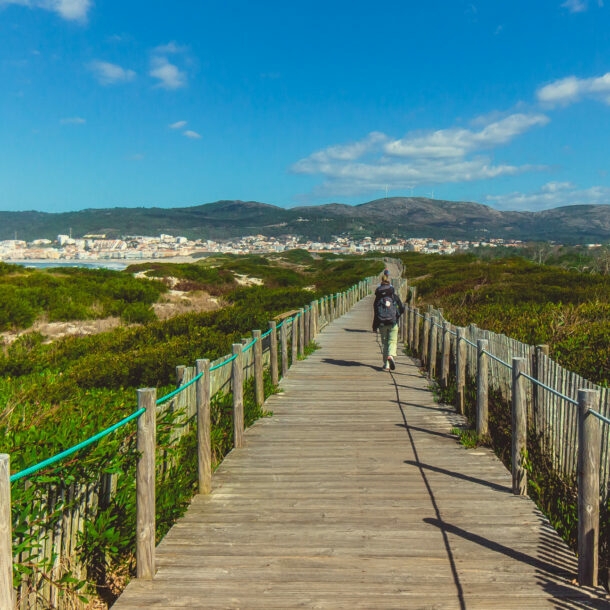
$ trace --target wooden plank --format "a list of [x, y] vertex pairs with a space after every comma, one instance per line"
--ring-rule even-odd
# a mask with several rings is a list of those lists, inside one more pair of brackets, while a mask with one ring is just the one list
[[511, 494], [512, 476], [489, 449], [464, 449], [449, 431], [464, 421], [451, 406], [437, 404], [416, 363], [399, 352], [396, 371], [389, 373], [380, 371], [380, 346], [369, 330], [373, 304], [370, 296], [322, 330], [315, 340], [321, 348], [289, 369], [280, 384], [282, 393], [271, 396], [264, 405], [274, 416], [260, 420], [244, 433], [244, 447], [231, 451], [213, 476], [211, 494], [196, 496], [185, 516], [173, 527], [157, 548], [157, 573], [151, 582], [133, 581], [112, 608], [119, 610], [134, 608], [381, 608], [537, 608], [603, 607], [608, 604], [591, 591], [570, 584], [578, 569], [574, 555], [528, 498]]

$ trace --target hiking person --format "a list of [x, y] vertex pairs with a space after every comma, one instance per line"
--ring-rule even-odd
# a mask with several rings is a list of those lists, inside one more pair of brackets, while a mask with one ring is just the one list
[[382, 345], [383, 359], [383, 371], [395, 370], [395, 362], [398, 333], [398, 320], [400, 316], [404, 311], [404, 307], [390, 280], [389, 272], [386, 268], [381, 277], [381, 284], [375, 289], [374, 314], [373, 324], [372, 326], [373, 332], [379, 331]]

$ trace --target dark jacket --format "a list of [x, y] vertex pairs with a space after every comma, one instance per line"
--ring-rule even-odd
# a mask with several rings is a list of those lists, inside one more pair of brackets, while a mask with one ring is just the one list
[[392, 296], [397, 306], [398, 316], [396, 322], [398, 322], [398, 317], [404, 313], [404, 306], [395, 290], [393, 286], [389, 284], [380, 284], [375, 291], [375, 299], [373, 307], [374, 311], [374, 316], [372, 328], [375, 333], [380, 325], [377, 314], [377, 304], [383, 297]]

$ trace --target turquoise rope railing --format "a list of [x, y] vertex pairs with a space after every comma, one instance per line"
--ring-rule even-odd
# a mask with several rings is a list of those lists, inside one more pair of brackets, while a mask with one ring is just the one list
[[136, 419], [146, 411], [142, 408], [120, 421], [90, 438], [54, 456], [10, 476], [11, 483], [34, 473], [44, 468], [54, 464], [67, 457], [89, 446], [105, 437], [124, 425]]
[[175, 396], [186, 389], [191, 385], [195, 383], [199, 379], [202, 377], [202, 373], [199, 373], [191, 380], [186, 383], [175, 390], [160, 398], [156, 400], [156, 405], [162, 404]]
[[246, 352], [254, 346], [257, 340], [255, 339], [252, 340], [252, 341], [244, 346], [242, 350], [244, 352]]

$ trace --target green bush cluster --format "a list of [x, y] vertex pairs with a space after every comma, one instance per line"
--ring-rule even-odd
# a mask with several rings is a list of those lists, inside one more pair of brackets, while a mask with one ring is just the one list
[[109, 316], [136, 317], [143, 319], [143, 311], [148, 308], [148, 319], [155, 315], [150, 307], [168, 288], [162, 283], [134, 277], [130, 274], [107, 270], [78, 268], [56, 268], [37, 270], [14, 265], [4, 265], [0, 280], [0, 331], [29, 328], [38, 317], [45, 316], [48, 321], [62, 321], [96, 319]]
[[499, 334], [504, 334], [529, 345], [549, 344], [550, 356], [566, 368], [595, 383], [606, 385], [610, 382], [610, 283], [606, 277], [598, 274], [586, 274], [553, 266], [536, 264], [522, 258], [514, 257], [503, 259], [483, 260], [471, 254], [452, 256], [403, 254], [401, 258], [406, 268], [405, 274], [417, 289], [419, 307], [428, 303], [443, 308], [445, 317], [453, 323], [462, 326], [472, 323]]

